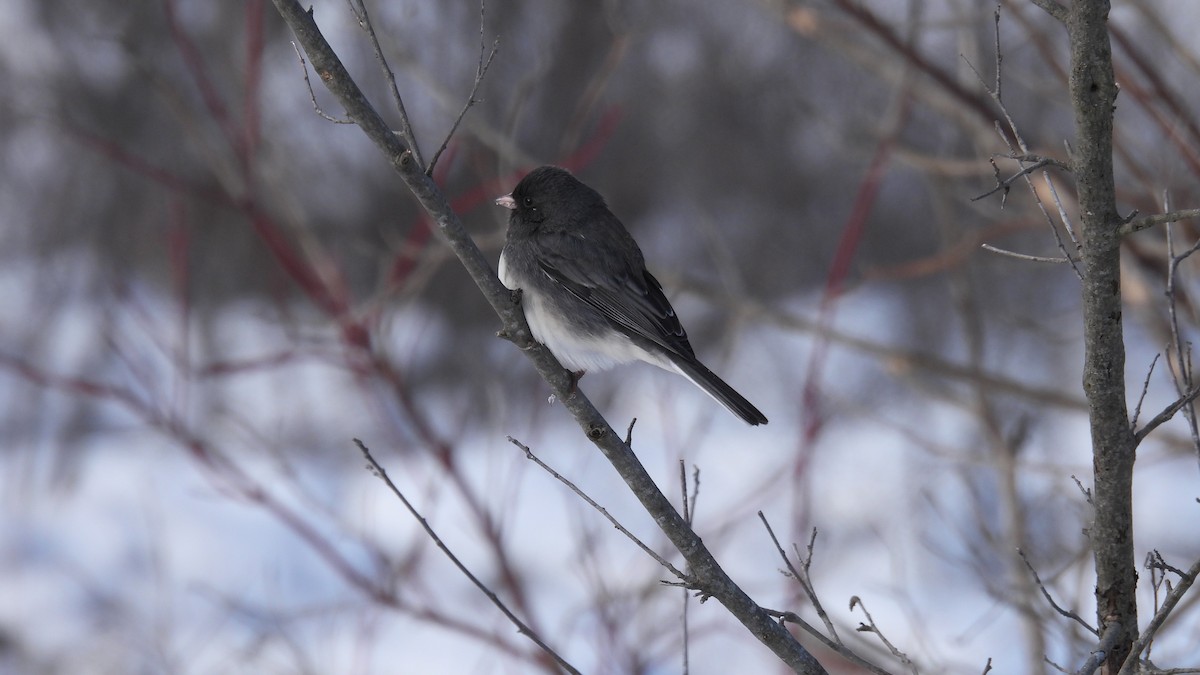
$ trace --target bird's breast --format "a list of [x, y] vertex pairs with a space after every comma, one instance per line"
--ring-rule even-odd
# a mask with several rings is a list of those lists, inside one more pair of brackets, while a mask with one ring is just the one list
[[498, 277], [502, 284], [511, 290], [516, 290], [517, 287], [514, 283], [511, 277], [507, 262], [507, 246], [501, 253], [498, 263]]
[[522, 289], [527, 291], [535, 281], [530, 278], [535, 271], [540, 273], [540, 270], [536, 270], [536, 264], [528, 254], [517, 247], [510, 244], [503, 249], [498, 262], [498, 276], [501, 282], [508, 288], [512, 290]]

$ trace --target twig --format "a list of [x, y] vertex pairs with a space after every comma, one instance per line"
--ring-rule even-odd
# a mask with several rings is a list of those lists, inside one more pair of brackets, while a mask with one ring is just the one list
[[801, 561], [801, 569], [797, 570], [787, 555], [762, 511], [758, 511], [758, 515], [788, 570], [785, 574], [796, 580], [801, 586], [825, 625], [828, 635], [821, 634], [813, 627], [793, 612], [782, 612], [775, 610], [767, 610], [784, 621], [790, 622], [800, 626], [828, 647], [845, 658], [878, 675], [890, 675], [887, 671], [861, 657], [847, 646], [838, 636], [835, 627], [820, 603], [811, 582], [810, 571], [817, 529], [813, 528], [807, 547], [807, 556], [802, 556], [796, 551], [797, 559]]
[[1131, 421], [1131, 427], [1136, 428], [1143, 403], [1147, 394], [1151, 378], [1157, 362], [1161, 356], [1161, 353], [1157, 353], [1154, 357], [1149, 367], [1143, 383], [1142, 389], [1133, 413]]
[[635, 536], [618, 521], [602, 506], [594, 500], [571, 481], [560, 474], [535, 455], [529, 447], [511, 436], [506, 439], [525, 453], [527, 459], [532, 461], [571, 490], [606, 518], [614, 527], [628, 538], [658, 563], [684, 582], [685, 586], [690, 588], [691, 576], [682, 572]]
[[1197, 241], [1193, 246], [1183, 253], [1173, 258], [1173, 264], [1177, 267], [1182, 262], [1200, 250], [1200, 241]]
[[[1008, 191], [1012, 183], [1030, 173], [1047, 166], [1052, 166], [1066, 170], [1070, 168], [1060, 161], [1051, 158], [1028, 155], [1019, 157], [1009, 156], [1004, 158], [1013, 159], [1021, 163], [1022, 167], [1018, 172], [1007, 178], [1003, 179], [998, 178], [998, 168], [992, 160], [997, 173], [997, 185], [988, 191], [970, 199], [970, 201], [979, 201], [1001, 190]], [[1033, 161], [1033, 164], [1025, 165], [1025, 161]]]
[[679, 463], [679, 475], [683, 513], [683, 518], [689, 525], [693, 525], [693, 518], [694, 514], [690, 506], [687, 480], [686, 475], [686, 466], [684, 461], [680, 458]]
[[[690, 641], [689, 618], [690, 595], [685, 588], [682, 597], [681, 621], [682, 635], [682, 675], [690, 675]], [[679, 464], [679, 475], [684, 519], [689, 525], [693, 524], [694, 513], [690, 507], [685, 463], [681, 457]]]
[[[1155, 572], [1160, 571], [1173, 573], [1178, 576], [1183, 577], [1187, 574], [1178, 568], [1171, 565], [1164, 560], [1160, 552], [1156, 548], [1147, 555], [1147, 560], [1145, 565], [1152, 573], [1152, 579]], [[1165, 579], [1165, 575], [1152, 582], [1156, 589]], [[1154, 606], [1158, 608], [1157, 598]]]
[[1138, 671], [1138, 660], [1141, 653], [1148, 648], [1159, 629], [1170, 615], [1180, 600], [1200, 575], [1200, 560], [1196, 560], [1186, 573], [1180, 573], [1180, 580], [1168, 594], [1161, 606], [1133, 644], [1129, 653], [1118, 675], [1132, 675]]
[[[1031, 154], [1026, 143], [1002, 98], [1001, 73], [997, 71], [995, 88], [988, 87], [979, 72], [967, 61], [982, 86], [986, 89], [1003, 116], [1011, 135], [1005, 134], [998, 121], [995, 130], [1009, 149], [1009, 155], [1023, 167], [1028, 160], [1041, 165], [1032, 170], [1052, 165], [1071, 171], [1071, 166], [1059, 162]], [[1044, 204], [1029, 175], [1030, 171], [1021, 170], [1006, 182], [999, 179], [999, 171], [993, 158], [992, 163], [998, 182], [997, 189], [1002, 189], [1006, 198], [1011, 181], [1020, 178], [1024, 180], [1048, 224], [1065, 261], [1070, 263], [1077, 277], [1082, 281], [1083, 274], [1075, 260], [1068, 252], [1060, 234]], [[1048, 171], [1043, 171], [1043, 177], [1047, 182], [1058, 206], [1060, 217], [1077, 252], [1080, 250], [1080, 246], [1055, 190]], [[997, 67], [1002, 61], [999, 55], [1001, 51], [999, 24], [999, 8], [995, 14], [995, 49], [997, 53]], [[986, 194], [993, 194], [997, 190], [993, 190]], [[1012, 147], [1015, 139], [1016, 147]]]
[[365, 0], [347, 0], [351, 10], [360, 26], [367, 35], [371, 43], [375, 56], [389, 85], [390, 91], [399, 116], [399, 128], [398, 133], [418, 166], [424, 166], [422, 156], [408, 115], [402, 97], [399, 92], [394, 72], [389, 65], [385, 57], [366, 8]]
[[[780, 546], [778, 540], [760, 510], [759, 514], [773, 542], [780, 553], [792, 574], [802, 586], [813, 605], [814, 609], [824, 624], [832, 639], [841, 644], [841, 640], [837, 634], [835, 627], [819, 600], [812, 582], [810, 571], [815, 541], [818, 532], [817, 528], [813, 527], [807, 547], [807, 555], [801, 558], [801, 570], [798, 574], [792, 565]], [[799, 559], [799, 552], [796, 548], [795, 553]]]
[[1011, 257], [1027, 261], [1043, 263], [1064, 264], [1069, 263], [1074, 265], [1075, 260], [1064, 257], [1047, 257], [1024, 254], [996, 247], [989, 244], [982, 244], [981, 248], [994, 253]]
[[315, 93], [311, 85], [306, 60], [294, 40], [291, 43], [302, 67], [304, 81], [314, 109], [317, 114], [328, 121], [337, 124], [353, 124], [353, 121], [348, 118], [338, 119], [326, 113], [319, 105], [315, 97]]
[[691, 524], [693, 520], [698, 500], [700, 481], [700, 470], [698, 466], [693, 466], [692, 479], [691, 508], [691, 516], [689, 516], [688, 523]]
[[[995, 72], [994, 91], [997, 98], [1002, 98], [1002, 51], [999, 47], [1000, 43], [1000, 31], [1001, 7], [998, 2], [993, 13], [994, 43], [996, 45], [995, 54]], [[990, 669], [990, 658], [984, 672]]]
[[1065, 668], [1052, 660], [1048, 657], [1043, 656], [1043, 660], [1044, 662], [1054, 668], [1057, 672], [1064, 673], [1064, 675], [1071, 675], [1070, 671]]
[[[1071, 219], [1064, 206], [1054, 183], [1047, 172], [1043, 172], [1043, 177], [1050, 192], [1061, 222], [1075, 248], [1077, 255], [1081, 252], [1082, 247], [1073, 227]], [[1057, 229], [1055, 231], [1056, 240], [1058, 238]], [[1061, 239], [1059, 243], [1061, 247]]]
[[[1175, 352], [1176, 368], [1171, 369], [1177, 393], [1183, 396], [1185, 392], [1194, 389], [1192, 376], [1193, 372], [1190, 347], [1185, 354], [1179, 323], [1175, 288], [1180, 264], [1200, 248], [1200, 239], [1190, 249], [1179, 255], [1175, 255], [1174, 240], [1174, 229], [1169, 223], [1165, 229], [1169, 263], [1166, 284], [1166, 293], [1171, 342]], [[1194, 447], [1200, 452], [1200, 434], [1194, 409], [1190, 404], [1184, 404], [1183, 410]], [[1164, 211], [1170, 211], [1169, 195], [1164, 194], [1163, 203]]]
[[801, 557], [797, 551], [797, 557], [801, 562], [801, 570], [796, 569], [785, 552], [763, 512], [759, 510], [758, 515], [788, 570], [787, 574], [798, 582], [813, 605], [814, 609], [822, 620], [832, 639], [837, 645], [845, 645], [838, 636], [832, 622], [823, 608], [811, 583], [810, 568], [814, 544], [817, 534], [817, 530], [814, 526], [807, 548], [808, 553], [807, 557]]
[[1049, 603], [1060, 615], [1074, 620], [1095, 636], [1099, 637], [1099, 631], [1090, 625], [1075, 612], [1063, 608], [1057, 604], [1048, 591], [1037, 572], [1030, 562], [1022, 549], [1016, 550], [1032, 575], [1043, 595]]
[[465, 103], [426, 169], [426, 174], [432, 176], [436, 165], [470, 108], [477, 102], [476, 95], [493, 60], [497, 54], [500, 42], [498, 37], [493, 43], [491, 50], [485, 61], [484, 56], [486, 50], [484, 40], [485, 25], [484, 21], [486, 2], [480, 1], [480, 49], [477, 70], [472, 88]]
[[435, 544], [459, 570], [466, 577], [517, 627], [519, 633], [526, 636], [551, 657], [566, 671], [578, 675], [579, 671], [544, 642], [536, 632], [518, 618], [489, 587], [484, 584], [460, 561], [434, 531], [426, 519], [421, 515], [392, 481], [383, 467], [379, 464], [365, 444], [360, 439], [352, 439], [369, 463], [368, 467], [374, 475], [380, 478], [416, 520]]
[[1200, 386], [1196, 386], [1165, 409], [1148, 422], [1142, 429], [1136, 431], [1134, 435], [1136, 444], [1140, 443], [1146, 436], [1159, 426], [1169, 420], [1183, 408], [1197, 399], [1200, 395]]
[[1085, 487], [1079, 479], [1073, 474], [1070, 476], [1088, 504], [1094, 506], [1092, 497], [1092, 493], [1090, 489]]
[[793, 612], [770, 609], [766, 609], [769, 614], [778, 618], [781, 623], [790, 623], [800, 627], [832, 651], [837, 653], [866, 670], [877, 675], [892, 675], [890, 672], [862, 658], [839, 642], [835, 642], [806, 621], [801, 617]]
[[872, 617], [862, 601], [858, 596], [852, 596], [849, 605], [850, 610], [853, 611], [856, 606], [860, 608], [867, 620], [867, 624], [860, 624], [857, 630], [860, 632], [867, 632], [874, 633], [881, 641], [893, 656], [909, 669], [913, 675], [917, 675], [918, 671], [915, 664], [910, 660], [908, 656], [893, 645], [883, 634], [874, 621]]

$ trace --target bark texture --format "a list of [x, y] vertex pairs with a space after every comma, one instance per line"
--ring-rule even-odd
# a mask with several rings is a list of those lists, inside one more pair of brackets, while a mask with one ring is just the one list
[[1093, 499], [1095, 516], [1090, 535], [1095, 557], [1097, 616], [1102, 635], [1113, 622], [1119, 624], [1118, 636], [1103, 663], [1102, 672], [1117, 673], [1137, 636], [1136, 573], [1133, 544], [1132, 479], [1136, 442], [1127, 411], [1120, 269], [1121, 219], [1116, 207], [1113, 167], [1113, 113], [1117, 94], [1108, 29], [1109, 0], [1076, 0], [1071, 6], [1067, 19], [1071, 56], [1070, 93], [1075, 119], [1073, 170], [1077, 179], [1084, 272], [1083, 299], [1085, 338], [1084, 390], [1088, 400], [1094, 463]]

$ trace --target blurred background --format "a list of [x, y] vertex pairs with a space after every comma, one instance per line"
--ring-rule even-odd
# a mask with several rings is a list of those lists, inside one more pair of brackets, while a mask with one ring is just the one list
[[[647, 673], [692, 672], [773, 672], [773, 656], [717, 605], [686, 600], [649, 558], [505, 439], [519, 439], [671, 560], [670, 547], [515, 347], [494, 337], [500, 323], [376, 149], [354, 125], [332, 122], [342, 111], [310, 71], [315, 106], [289, 32], [269, 2], [10, 0], [0, 22], [0, 76], [10, 84], [0, 106], [0, 673], [505, 673], [555, 670], [454, 567], [374, 475], [350, 439], [361, 438], [450, 549], [566, 659], [586, 673]], [[802, 552], [817, 527], [811, 575], [840, 636], [867, 658], [900, 670], [848, 599], [858, 595], [886, 637], [927, 672], [1043, 672], [1046, 657], [1074, 671], [1096, 639], [1047, 604], [1024, 559], [1060, 605], [1092, 622], [1094, 580], [1087, 536], [1090, 465], [1077, 276], [1071, 265], [1021, 260], [982, 249], [983, 244], [1045, 258], [1076, 252], [1059, 212], [1074, 217], [1070, 176], [1053, 168], [980, 199], [1016, 171], [1005, 111], [1031, 153], [1067, 161], [1072, 130], [1065, 31], [1029, 2], [839, 0], [573, 3], [516, 0], [489, 4], [386, 1], [366, 5], [427, 161], [443, 143], [494, 43], [499, 49], [434, 174], [486, 255], [498, 257], [508, 213], [491, 203], [540, 163], [565, 165], [602, 193], [639, 242], [705, 362], [765, 412], [771, 424], [751, 430], [683, 380], [639, 364], [588, 376], [580, 385], [619, 430], [636, 417], [632, 446], [669, 496], [698, 474], [695, 526], [716, 557], [760, 604], [818, 619], [779, 558], [755, 512]], [[1200, 202], [1200, 53], [1187, 31], [1200, 17], [1189, 0], [1115, 1], [1111, 17], [1117, 78], [1116, 169], [1121, 209], [1149, 214]], [[1185, 569], [1200, 553], [1196, 448], [1178, 419], [1141, 446], [1135, 489], [1137, 551]], [[1123, 258], [1131, 410], [1146, 381], [1142, 419], [1149, 419], [1178, 395], [1163, 353], [1170, 344], [1165, 227], [1130, 237]], [[314, 18], [375, 106], [393, 123], [399, 118], [369, 41], [346, 2], [316, 0]], [[1151, 654], [1159, 666], [1196, 665], [1200, 613], [1191, 594]], [[1196, 270], [1184, 263], [1174, 283], [1180, 337], [1195, 335]], [[861, 672], [804, 637], [830, 672]], [[1150, 616], [1163, 592], [1145, 572], [1142, 617]], [[1192, 223], [1171, 228], [1176, 252], [1197, 242]], [[996, 31], [1003, 55], [998, 105]]]

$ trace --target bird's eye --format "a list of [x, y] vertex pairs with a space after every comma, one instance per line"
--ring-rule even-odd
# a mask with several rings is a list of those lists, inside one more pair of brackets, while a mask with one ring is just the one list
[[531, 197], [526, 196], [522, 201], [524, 206], [528, 208], [532, 207], [534, 202]]

